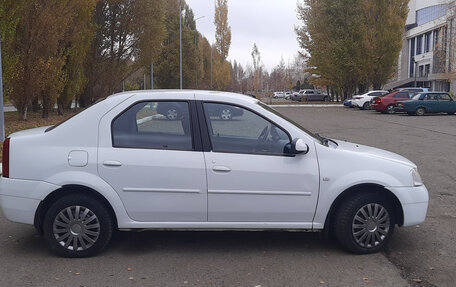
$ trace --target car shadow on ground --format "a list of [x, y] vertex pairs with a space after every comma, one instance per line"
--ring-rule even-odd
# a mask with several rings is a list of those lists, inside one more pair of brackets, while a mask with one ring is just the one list
[[116, 232], [111, 243], [108, 248], [108, 252], [119, 252], [133, 255], [147, 253], [156, 251], [181, 252], [202, 252], [207, 253], [220, 252], [225, 253], [268, 250], [269, 251], [292, 252], [308, 252], [314, 250], [317, 252], [325, 251], [330, 252], [343, 252], [334, 241], [325, 239], [322, 233], [273, 231], [176, 231], [144, 231], [140, 232]]

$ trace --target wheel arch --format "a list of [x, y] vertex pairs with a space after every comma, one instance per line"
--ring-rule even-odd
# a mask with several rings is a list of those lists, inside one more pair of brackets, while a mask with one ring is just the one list
[[47, 211], [53, 203], [60, 199], [69, 194], [76, 193], [80, 193], [95, 197], [98, 200], [106, 207], [114, 223], [114, 227], [117, 229], [118, 225], [117, 218], [115, 211], [110, 203], [102, 194], [95, 190], [89, 187], [83, 185], [75, 184], [69, 184], [63, 186], [47, 195], [40, 203], [35, 213], [34, 222], [35, 227], [42, 236], [43, 232], [43, 227], [44, 217]]
[[395, 214], [396, 223], [398, 226], [402, 226], [404, 221], [404, 214], [402, 206], [399, 200], [394, 193], [389, 190], [383, 186], [378, 184], [370, 183], [364, 183], [353, 186], [346, 189], [336, 197], [331, 206], [327, 214], [324, 226], [324, 230], [330, 230], [331, 224], [334, 220], [335, 215], [337, 208], [341, 205], [343, 201], [352, 196], [358, 193], [367, 192], [365, 191], [381, 194], [392, 204]]

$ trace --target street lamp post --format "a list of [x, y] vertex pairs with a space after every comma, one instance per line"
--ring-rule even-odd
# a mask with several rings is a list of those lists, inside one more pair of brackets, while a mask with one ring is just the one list
[[184, 88], [183, 87], [182, 80], [182, 15], [181, 4], [181, 0], [179, 0], [179, 26], [180, 44], [180, 89]]
[[4, 114], [3, 95], [3, 91], [2, 72], [2, 65], [1, 46], [1, 32], [0, 34], [0, 141], [4, 141], [5, 137], [4, 120]]
[[417, 87], [417, 66], [418, 62], [414, 60], [414, 87]]
[[[201, 16], [199, 17], [195, 19], [194, 18], [195, 26], [194, 34], [195, 50], [195, 54], [196, 52], [197, 47], [196, 34], [197, 34], [196, 31], [196, 21], [205, 17], [206, 16]], [[195, 88], [197, 88], [198, 82], [197, 83], [198, 72], [197, 74], [198, 70], [196, 66], [195, 75]]]

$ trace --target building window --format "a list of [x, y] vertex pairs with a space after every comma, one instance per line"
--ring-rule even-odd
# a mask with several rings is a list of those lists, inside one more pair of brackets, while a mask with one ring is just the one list
[[416, 37], [416, 55], [420, 55], [422, 52], [422, 43], [423, 35], [420, 35]]
[[419, 77], [424, 77], [424, 67], [425, 66], [421, 65], [419, 67]]
[[439, 36], [440, 28], [433, 31], [433, 48], [435, 49], [439, 49]]
[[430, 64], [426, 64], [425, 67], [424, 76], [427, 77], [430, 73]]
[[424, 43], [424, 53], [426, 53], [430, 51], [430, 47], [431, 41], [430, 43], [431, 37], [431, 32], [429, 32], [425, 34]]
[[410, 50], [410, 71], [409, 76], [412, 77], [414, 76], [414, 69], [415, 63], [414, 65], [415, 48], [415, 38], [413, 38], [409, 40]]
[[429, 22], [439, 18], [446, 15], [448, 6], [448, 4], [442, 4], [440, 5], [436, 5], [427, 7], [416, 11], [416, 23], [418, 26]]

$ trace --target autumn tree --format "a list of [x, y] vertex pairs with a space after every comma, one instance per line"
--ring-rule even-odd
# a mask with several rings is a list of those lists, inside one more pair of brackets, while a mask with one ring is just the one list
[[[158, 88], [179, 88], [179, 71], [180, 67], [179, 50], [180, 46], [179, 35], [179, 0], [166, 1], [165, 10], [165, 22], [166, 36], [162, 43], [162, 47], [158, 59], [156, 67], [156, 80]], [[182, 80], [184, 88], [192, 88], [196, 86], [197, 82], [202, 85], [201, 80], [204, 76], [201, 46], [197, 44], [200, 40], [196, 28], [193, 11], [183, 0], [181, 0], [182, 10], [182, 66], [183, 78]]]
[[313, 72], [319, 75], [318, 81], [341, 89], [345, 97], [352, 94], [357, 88], [364, 89], [372, 86], [379, 87], [389, 78], [400, 49], [400, 39], [404, 27], [408, 1], [397, 0], [393, 1], [387, 0], [372, 1], [364, 0], [342, 0], [338, 1], [326, 0], [305, 0], [297, 5], [298, 18], [303, 21], [303, 26], [296, 28], [299, 43], [303, 50], [303, 54], [309, 57], [309, 66], [313, 67]]
[[[72, 33], [71, 28], [75, 23], [78, 13], [74, 12], [89, 2], [85, 1], [78, 3], [67, 0], [31, 0], [27, 1], [2, 2], [2, 7], [9, 5], [9, 9], [12, 13], [11, 19], [15, 29], [11, 32], [5, 52], [14, 63], [14, 73], [7, 74], [7, 92], [11, 100], [18, 110], [20, 119], [27, 120], [27, 110], [33, 101], [40, 100], [43, 107], [43, 117], [47, 116], [48, 111], [53, 107], [65, 86], [65, 64], [69, 54], [67, 39], [71, 38]], [[90, 7], [84, 7], [90, 11]]]
[[220, 60], [225, 61], [228, 55], [231, 42], [231, 28], [228, 24], [228, 5], [227, 0], [215, 0], [215, 8], [214, 23], [216, 28], [215, 35], [215, 45], [217, 50], [220, 55]]
[[65, 109], [71, 108], [72, 101], [78, 97], [82, 92], [87, 82], [87, 78], [84, 69], [85, 61], [95, 33], [95, 25], [93, 21], [93, 11], [97, 0], [80, 0], [78, 1], [71, 1], [72, 19], [63, 39], [62, 40], [62, 52], [65, 56], [65, 63], [62, 69], [63, 88], [60, 93], [57, 99], [58, 109], [58, 113], [62, 115]]
[[390, 79], [394, 71], [394, 68], [397, 61], [399, 52], [402, 46], [402, 41], [403, 31], [408, 12], [408, 0], [378, 0], [374, 1], [366, 0], [361, 0], [362, 15], [365, 20], [364, 25], [364, 31], [363, 35], [365, 56], [364, 59], [366, 67], [368, 67], [369, 79], [369, 84], [372, 84], [373, 89], [378, 89]]
[[258, 91], [260, 78], [261, 72], [261, 56], [257, 46], [255, 42], [251, 53], [253, 65], [254, 80], [253, 81], [253, 88], [256, 93], [257, 89]]
[[99, 0], [95, 6], [94, 19], [97, 28], [90, 52], [86, 61], [86, 67], [88, 83], [79, 101], [82, 106], [86, 106], [99, 98], [105, 97], [117, 90], [123, 79], [143, 66], [148, 65], [157, 57], [160, 50], [158, 43], [161, 43], [165, 35], [163, 0]]

